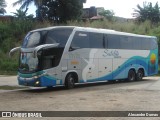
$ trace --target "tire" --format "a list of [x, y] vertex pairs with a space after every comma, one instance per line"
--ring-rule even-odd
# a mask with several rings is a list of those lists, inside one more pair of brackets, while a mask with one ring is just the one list
[[67, 75], [65, 81], [65, 86], [67, 89], [71, 89], [74, 88], [76, 79], [74, 75], [70, 73], [70, 74]]
[[128, 75], [128, 79], [126, 80], [131, 81], [135, 81], [136, 79], [136, 74], [134, 70], [129, 70]]
[[53, 86], [48, 86], [45, 88], [49, 89], [53, 89]]
[[113, 84], [117, 81], [115, 80], [109, 80], [108, 82], [109, 84]]
[[144, 75], [143, 71], [142, 70], [138, 70], [136, 77], [136, 80], [139, 81], [143, 79]]

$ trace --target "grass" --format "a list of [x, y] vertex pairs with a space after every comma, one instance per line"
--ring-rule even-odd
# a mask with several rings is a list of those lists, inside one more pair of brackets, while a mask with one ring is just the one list
[[4, 71], [0, 70], [0, 75], [17, 75], [17, 71]]
[[6, 85], [4, 86], [0, 86], [0, 90], [11, 90], [22, 89], [27, 88], [29, 87], [24, 87], [14, 86], [10, 86]]

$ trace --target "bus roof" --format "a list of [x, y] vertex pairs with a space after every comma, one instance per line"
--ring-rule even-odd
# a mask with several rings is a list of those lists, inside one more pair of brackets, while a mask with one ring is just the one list
[[50, 30], [58, 28], [71, 28], [75, 30], [73, 31], [81, 31], [92, 32], [101, 33], [112, 34], [119, 35], [130, 36], [145, 37], [152, 38], [150, 37], [155, 38], [157, 37], [154, 36], [142, 35], [130, 33], [117, 31], [115, 30], [108, 29], [96, 28], [85, 27], [71, 26], [55, 26], [53, 27], [49, 27], [38, 29], [31, 31], [32, 32], [40, 31], [45, 30]]

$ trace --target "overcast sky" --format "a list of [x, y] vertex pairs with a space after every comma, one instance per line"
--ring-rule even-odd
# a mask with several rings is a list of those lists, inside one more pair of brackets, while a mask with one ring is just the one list
[[[143, 5], [143, 1], [152, 2], [153, 4], [154, 5], [158, 0], [87, 0], [86, 4], [84, 4], [84, 7], [87, 8], [91, 6], [102, 7], [104, 7], [106, 9], [112, 10], [114, 11], [116, 16], [124, 17], [126, 18], [130, 18], [133, 16], [131, 15], [133, 12], [133, 8], [136, 8], [137, 4]], [[20, 6], [14, 7], [13, 8], [12, 3], [18, 0], [6, 0], [7, 4], [7, 9], [6, 7], [7, 13], [7, 14], [11, 14], [11, 12], [15, 12], [19, 7]], [[35, 11], [36, 9], [33, 4], [29, 7], [28, 14], [34, 14], [35, 16]], [[159, 1], [160, 4], [160, 0]]]

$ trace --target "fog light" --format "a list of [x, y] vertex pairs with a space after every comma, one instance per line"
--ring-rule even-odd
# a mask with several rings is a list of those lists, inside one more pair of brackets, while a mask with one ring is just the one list
[[40, 82], [38, 81], [37, 80], [35, 84], [38, 85], [39, 85]]

